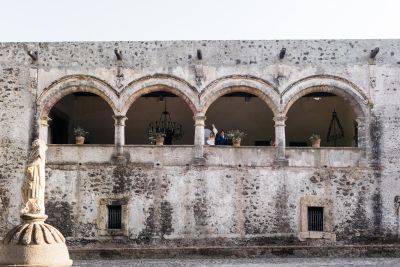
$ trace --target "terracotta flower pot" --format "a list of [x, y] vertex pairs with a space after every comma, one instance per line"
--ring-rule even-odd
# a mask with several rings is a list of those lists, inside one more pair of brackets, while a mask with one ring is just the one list
[[163, 145], [164, 143], [164, 137], [162, 136], [160, 137], [156, 137], [156, 145]]
[[81, 136], [76, 136], [75, 138], [76, 144], [79, 144], [80, 145], [84, 144], [85, 137]]
[[313, 139], [312, 141], [311, 139], [312, 147], [320, 147], [320, 145], [321, 139]]
[[234, 138], [232, 141], [233, 146], [235, 147], [239, 147], [241, 144], [241, 138]]

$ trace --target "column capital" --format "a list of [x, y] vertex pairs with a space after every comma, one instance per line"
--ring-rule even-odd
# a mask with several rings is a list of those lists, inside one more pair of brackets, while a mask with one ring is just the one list
[[49, 124], [52, 120], [50, 117], [46, 116], [42, 117], [40, 119], [40, 126], [47, 127], [49, 126]]
[[125, 126], [125, 122], [128, 118], [126, 116], [122, 115], [113, 115], [114, 121], [115, 119], [115, 124], [113, 125], [118, 126]]
[[273, 117], [273, 119], [275, 122], [275, 126], [285, 126], [285, 121], [286, 123], [287, 118], [286, 116], [282, 114], [278, 114], [278, 115]]
[[361, 127], [365, 126], [367, 119], [366, 117], [358, 117], [354, 120], [357, 122], [357, 126], [360, 127]]
[[205, 123], [206, 117], [203, 113], [199, 113], [194, 116], [193, 117], [193, 118], [195, 122], [195, 126], [205, 126]]

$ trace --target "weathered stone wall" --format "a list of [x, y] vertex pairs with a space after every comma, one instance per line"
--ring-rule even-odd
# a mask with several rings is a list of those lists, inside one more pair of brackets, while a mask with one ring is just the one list
[[16, 65], [1, 65], [0, 70], [0, 86], [1, 90], [0, 99], [0, 226], [0, 235], [3, 237], [8, 229], [19, 220], [19, 213], [20, 207], [19, 203], [20, 195], [19, 190], [23, 177], [23, 169], [27, 158], [33, 123], [34, 105], [34, 92], [29, 89], [26, 85], [29, 78], [29, 69]]
[[[47, 212], [51, 215], [49, 222], [57, 226], [71, 241], [84, 239], [88, 242], [98, 239], [97, 230], [98, 205], [100, 198], [129, 198], [129, 238], [121, 241], [137, 244], [160, 244], [167, 243], [196, 245], [210, 243], [236, 244], [253, 243], [259, 244], [283, 242], [297, 238], [299, 198], [305, 195], [316, 195], [334, 199], [336, 232], [340, 241], [373, 238], [374, 223], [370, 218], [374, 205], [371, 199], [371, 193], [375, 192], [374, 179], [370, 172], [361, 168], [323, 168], [298, 167], [276, 168], [266, 166], [262, 167], [214, 166], [204, 167], [182, 166], [165, 166], [159, 167], [143, 163], [118, 166], [102, 163], [87, 163], [69, 162], [69, 164], [54, 164], [50, 161], [48, 168]], [[154, 235], [155, 241], [149, 242]], [[176, 165], [182, 165], [180, 160]]]
[[[212, 41], [57, 43], [0, 43], [0, 236], [17, 223], [20, 198], [19, 190], [30, 142], [38, 131], [35, 115], [46, 115], [54, 102], [65, 94], [80, 90], [94, 92], [105, 98], [116, 114], [124, 114], [132, 101], [141, 94], [165, 87], [183, 97], [195, 113], [202, 113], [216, 97], [231, 90], [242, 90], [253, 93], [265, 100], [277, 116], [285, 114], [293, 99], [310, 90], [326, 90], [348, 97], [360, 117], [365, 117], [366, 136], [363, 148], [341, 158], [341, 150], [318, 152], [288, 149], [289, 166], [274, 165], [275, 151], [260, 151], [255, 148], [239, 152], [205, 150], [205, 166], [193, 164], [191, 148], [168, 148], [145, 155], [146, 148], [128, 148], [124, 155], [129, 155], [127, 164], [114, 164], [112, 160], [113, 146], [93, 147], [93, 155], [83, 153], [76, 157], [61, 146], [51, 148], [48, 154], [46, 207], [50, 223], [58, 227], [71, 243], [81, 243], [112, 239], [116, 242], [156, 246], [171, 243], [176, 245], [193, 244], [257, 244], [299, 242], [297, 238], [300, 220], [300, 197], [314, 195], [333, 200], [333, 226], [338, 242], [373, 242], [377, 241], [398, 242], [400, 218], [393, 199], [400, 193], [398, 158], [400, 154], [398, 146], [399, 141], [400, 40], [310, 40], [306, 41]], [[98, 233], [99, 198], [127, 198], [129, 214], [127, 237], [100, 237]], [[38, 61], [33, 62], [27, 54], [27, 50], [39, 51]], [[381, 47], [376, 60], [369, 59], [370, 49]], [[113, 51], [116, 47], [123, 52], [123, 61], [117, 61]], [[285, 58], [280, 60], [278, 55], [282, 46], [288, 49]], [[202, 61], [195, 58], [198, 48], [202, 53]], [[177, 153], [185, 156], [173, 157]], [[228, 164], [220, 158], [226, 157]]]
[[[128, 234], [126, 238], [118, 238], [116, 242], [147, 245], [173, 244], [178, 245], [229, 244], [259, 244], [296, 242], [299, 225], [299, 204], [301, 196], [314, 195], [334, 200], [334, 225], [338, 241], [345, 242], [368, 240], [375, 238], [372, 232], [374, 225], [371, 219], [373, 212], [372, 194], [375, 190], [375, 180], [368, 168], [360, 167], [360, 161], [347, 160], [341, 167], [336, 166], [341, 158], [358, 158], [360, 149], [336, 149], [338, 154], [330, 153], [331, 158], [318, 154], [321, 166], [317, 166], [314, 161], [308, 161], [316, 153], [311, 149], [291, 149], [290, 155], [298, 160], [285, 167], [276, 167], [272, 160], [266, 161], [262, 159], [273, 158], [273, 148], [206, 148], [205, 155], [207, 159], [205, 166], [193, 166], [187, 159], [191, 154], [192, 147], [180, 148], [168, 147], [134, 146], [129, 147], [129, 153], [141, 155], [143, 159], [137, 159], [132, 163], [124, 165], [115, 165], [107, 163], [112, 157], [112, 151], [105, 147], [103, 155], [103, 164], [99, 158], [91, 161], [90, 156], [98, 148], [51, 145], [48, 155], [52, 159], [48, 165], [49, 180], [47, 199], [47, 206], [53, 216], [49, 220], [65, 233], [71, 242], [84, 239], [89, 243], [106, 239], [98, 236], [99, 201], [104, 198], [128, 199], [129, 214], [128, 225]], [[143, 156], [148, 154], [159, 155], [158, 159]], [[71, 156], [78, 154], [81, 157], [71, 161]], [[64, 158], [70, 161], [63, 163], [59, 161]], [[182, 155], [170, 160], [174, 154]], [[221, 154], [227, 159], [221, 161]], [[69, 155], [59, 154], [59, 150]]]

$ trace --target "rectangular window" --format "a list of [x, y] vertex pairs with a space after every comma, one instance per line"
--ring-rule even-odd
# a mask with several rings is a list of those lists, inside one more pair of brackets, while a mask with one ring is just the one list
[[308, 207], [308, 231], [324, 231], [324, 221], [323, 212], [324, 208], [322, 207]]
[[121, 205], [109, 205], [108, 207], [107, 205], [108, 211], [108, 229], [122, 229], [121, 220], [122, 210]]

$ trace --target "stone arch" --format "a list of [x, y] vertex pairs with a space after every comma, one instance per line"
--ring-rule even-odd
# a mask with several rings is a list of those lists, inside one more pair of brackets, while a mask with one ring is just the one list
[[282, 108], [281, 112], [286, 115], [290, 108], [297, 100], [305, 95], [315, 92], [327, 92], [335, 94], [349, 101], [350, 104], [358, 117], [366, 117], [369, 107], [373, 106], [372, 99], [368, 96], [357, 86], [353, 83], [343, 78], [330, 75], [317, 75], [304, 78], [293, 83], [286, 88], [282, 93]]
[[236, 92], [240, 92], [249, 93], [254, 95], [258, 97], [264, 101], [272, 111], [275, 116], [278, 112], [279, 92], [273, 85], [266, 81], [256, 77], [244, 75], [236, 75], [234, 76], [227, 76], [216, 80], [207, 85], [204, 90], [200, 96], [200, 101], [202, 108], [202, 114], [206, 114], [208, 109], [217, 99], [226, 94]]
[[187, 82], [179, 78], [173, 76], [158, 74], [156, 75], [146, 76], [131, 82], [122, 90], [121, 98], [124, 102], [121, 110], [121, 114], [125, 115], [133, 103], [141, 96], [152, 92], [161, 91], [169, 92], [174, 94], [180, 97], [185, 101], [192, 111], [194, 115], [198, 112], [199, 108], [198, 94], [196, 89]]
[[75, 92], [89, 92], [95, 94], [99, 96], [107, 102], [115, 114], [119, 114], [119, 99], [117, 91], [110, 85], [104, 81], [95, 77], [91, 76], [83, 75], [73, 75], [69, 76], [66, 76], [62, 78], [55, 81], [43, 91], [37, 100], [38, 109], [38, 113], [41, 118], [47, 116], [54, 105], [61, 99], [65, 96], [71, 94]]

